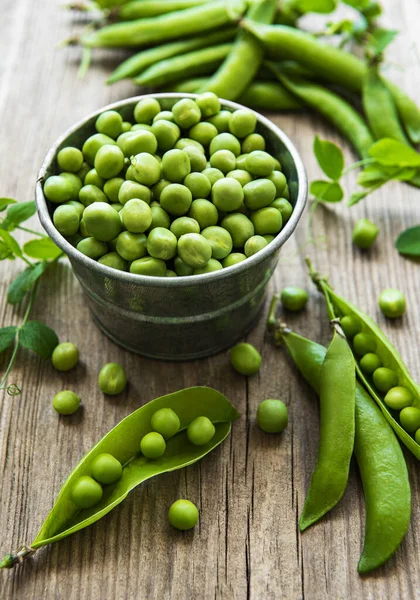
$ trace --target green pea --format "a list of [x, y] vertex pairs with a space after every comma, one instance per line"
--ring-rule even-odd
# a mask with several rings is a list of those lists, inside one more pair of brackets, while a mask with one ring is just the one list
[[170, 184], [163, 189], [161, 193], [160, 200], [162, 207], [171, 215], [177, 217], [187, 214], [190, 208], [192, 201], [192, 195], [189, 189], [183, 185], [174, 183], [176, 184]]
[[147, 240], [147, 251], [151, 257], [163, 260], [168, 260], [172, 258], [176, 255], [177, 245], [177, 238], [170, 230], [160, 227], [155, 227], [149, 234]]
[[181, 236], [178, 241], [178, 254], [185, 264], [196, 269], [202, 267], [210, 260], [212, 253], [212, 247], [209, 241], [201, 235], [196, 233], [189, 233]]
[[199, 513], [197, 508], [191, 501], [184, 499], [179, 499], [171, 505], [168, 514], [168, 518], [171, 525], [178, 530], [185, 531], [194, 528], [198, 521], [199, 517]]
[[276, 196], [277, 198], [281, 198], [287, 183], [286, 177], [285, 176], [282, 172], [277, 170], [274, 170], [266, 177], [273, 182], [276, 188]]
[[244, 254], [240, 253], [232, 253], [226, 257], [222, 262], [222, 266], [225, 268], [229, 267], [244, 261], [248, 257]]
[[147, 97], [140, 100], [136, 105], [134, 109], [134, 118], [137, 123], [146, 124], [150, 124], [155, 116], [162, 111], [158, 100], [154, 99], [150, 97]]
[[101, 453], [92, 461], [91, 468], [92, 477], [101, 484], [108, 485], [116, 482], [121, 478], [123, 469], [121, 463], [112, 455], [108, 453]]
[[414, 397], [412, 393], [407, 387], [397, 386], [390, 389], [387, 393], [384, 399], [385, 404], [390, 408], [396, 410], [400, 410], [407, 407], [411, 406], [414, 400]]
[[195, 219], [188, 217], [183, 216], [178, 218], [173, 221], [170, 227], [170, 231], [175, 235], [177, 239], [183, 235], [189, 233], [200, 233], [200, 227], [198, 223]]
[[219, 112], [208, 118], [208, 121], [215, 126], [219, 133], [228, 132], [229, 130], [229, 123], [232, 113], [227, 110], [220, 110]]
[[185, 178], [191, 171], [191, 163], [188, 154], [182, 150], [172, 149], [165, 153], [162, 158], [162, 175], [167, 180], [174, 183], [182, 183]]
[[125, 157], [129, 158], [134, 155], [141, 153], [155, 154], [158, 147], [158, 142], [156, 137], [150, 130], [137, 130], [121, 134], [117, 139], [117, 143]]
[[161, 177], [161, 163], [151, 154], [143, 152], [131, 157], [131, 165], [133, 168], [133, 174], [137, 182], [138, 182], [144, 185], [151, 186], [157, 183]]
[[189, 425], [187, 429], [187, 436], [190, 442], [195, 445], [199, 446], [207, 444], [214, 436], [216, 430], [213, 424], [209, 418], [205, 416], [199, 416], [192, 421]]
[[56, 228], [63, 236], [71, 236], [77, 233], [79, 228], [80, 218], [79, 214], [76, 208], [70, 205], [62, 204], [56, 208], [53, 215], [53, 221]]
[[88, 232], [93, 237], [101, 241], [109, 241], [117, 237], [121, 230], [121, 222], [119, 214], [107, 203], [100, 202], [96, 202], [84, 208], [83, 219]]
[[248, 154], [246, 161], [246, 170], [250, 172], [253, 176], [257, 177], [268, 177], [275, 169], [275, 162], [273, 157], [264, 151], [256, 150]]
[[[198, 106], [203, 117], [209, 117], [218, 114], [220, 110], [220, 101], [216, 94], [212, 92], [205, 92], [197, 96], [196, 100], [197, 106]], [[229, 110], [224, 112], [229, 112]]]
[[80, 397], [73, 392], [69, 390], [65, 390], [58, 393], [54, 396], [52, 405], [55, 411], [60, 414], [65, 415], [70, 415], [75, 413], [78, 409], [80, 405]]
[[199, 122], [190, 129], [189, 133], [189, 137], [207, 147], [215, 136], [218, 135], [218, 131], [216, 127], [212, 123], [206, 122]]
[[189, 138], [181, 138], [175, 143], [175, 148], [181, 150], [185, 150], [191, 146], [195, 148], [201, 152], [203, 154], [205, 154], [205, 150], [202, 144], [199, 142], [193, 139]]
[[121, 127], [121, 132], [124, 133], [125, 133], [131, 130], [132, 128], [132, 123], [131, 123], [128, 121], [123, 121]]
[[72, 193], [70, 201], [77, 201], [78, 199], [79, 193], [83, 185], [82, 181], [79, 176], [74, 173], [68, 172], [61, 172], [60, 177], [64, 179], [70, 183], [72, 189]]
[[361, 357], [368, 353], [373, 353], [376, 349], [376, 340], [371, 334], [361, 332], [356, 334], [353, 340], [353, 347], [356, 355]]
[[124, 178], [119, 177], [115, 177], [106, 181], [104, 185], [103, 190], [109, 201], [113, 203], [118, 203], [119, 199], [119, 192], [122, 186], [125, 182]]
[[188, 155], [190, 162], [191, 172], [202, 172], [206, 168], [207, 162], [205, 154], [201, 152], [198, 148], [194, 147], [195, 146], [187, 145], [183, 150], [184, 153]]
[[84, 160], [82, 152], [77, 148], [68, 146], [60, 150], [57, 156], [57, 160], [59, 168], [63, 171], [71, 172], [76, 173], [82, 168]]
[[174, 271], [170, 269], [167, 269], [166, 271], [166, 275], [164, 276], [169, 277], [177, 277], [177, 273]]
[[160, 112], [153, 118], [153, 123], [159, 120], [175, 121], [173, 116], [172, 111], [166, 110], [164, 110]]
[[155, 135], [158, 144], [158, 148], [162, 153], [173, 148], [180, 137], [180, 130], [177, 124], [169, 121], [163, 120], [158, 120], [151, 126], [151, 132]]
[[249, 154], [239, 154], [241, 155], [237, 156], [236, 163], [236, 169], [246, 170], [247, 172], [246, 161]]
[[151, 206], [152, 216], [152, 222], [148, 230], [150, 233], [154, 228], [159, 227], [163, 227], [168, 229], [170, 226], [170, 218], [167, 212], [159, 205]]
[[247, 154], [255, 150], [259, 150], [264, 151], [265, 149], [265, 140], [263, 136], [257, 133], [251, 133], [246, 136], [242, 143], [241, 149], [242, 153]]
[[275, 238], [275, 236], [268, 234], [261, 236], [266, 240], [267, 244], [271, 243]]
[[288, 411], [286, 405], [281, 400], [273, 399], [267, 399], [260, 403], [257, 410], [257, 421], [259, 426], [264, 432], [271, 433], [280, 433], [287, 427], [288, 421]]
[[210, 182], [211, 186], [213, 186], [215, 182], [219, 180], [224, 178], [224, 175], [220, 170], [213, 167], [208, 167], [202, 171], [202, 174], [206, 176]]
[[147, 239], [144, 233], [133, 233], [129, 231], [122, 231], [116, 239], [116, 250], [123, 259], [129, 262], [141, 258], [147, 254], [146, 245]]
[[72, 343], [68, 342], [64, 342], [57, 345], [52, 354], [52, 363], [55, 369], [62, 371], [66, 371], [70, 370], [76, 366], [79, 360], [79, 352], [77, 347]]
[[79, 199], [82, 204], [86, 207], [95, 203], [107, 203], [108, 200], [104, 192], [98, 187], [91, 184], [89, 184], [82, 187], [79, 193]]
[[210, 258], [208, 262], [202, 267], [194, 269], [193, 274], [196, 275], [204, 274], [220, 270], [223, 268], [222, 264], [217, 260], [213, 258]]
[[340, 319], [340, 324], [347, 338], [352, 339], [361, 331], [362, 325], [359, 320], [355, 317], [350, 315], [346, 315]]
[[244, 215], [240, 213], [233, 213], [226, 216], [222, 221], [221, 226], [229, 232], [233, 241], [233, 247], [238, 248], [242, 248], [245, 244], [247, 240], [255, 234], [254, 224]]
[[376, 388], [380, 391], [384, 393], [388, 392], [392, 388], [398, 386], [398, 376], [396, 372], [388, 368], [384, 367], [380, 367], [374, 371], [373, 376], [373, 381]]
[[172, 109], [173, 116], [176, 124], [180, 127], [184, 129], [189, 129], [199, 122], [201, 118], [201, 112], [199, 107], [195, 101], [185, 98], [175, 103]]
[[227, 173], [226, 177], [229, 178], [233, 178], [237, 180], [242, 186], [243, 187], [252, 181], [252, 177], [247, 171], [240, 169], [235, 169]]
[[385, 290], [380, 294], [379, 301], [379, 307], [382, 312], [386, 317], [391, 318], [399, 318], [405, 313], [406, 309], [406, 300], [404, 294], [399, 290], [390, 288]]
[[153, 186], [153, 196], [155, 200], [160, 201], [160, 197], [162, 192], [164, 188], [172, 183], [164, 179], [162, 179]]
[[151, 125], [142, 123], [137, 123], [133, 125], [132, 124], [131, 131], [135, 132], [136, 131], [151, 131]]
[[183, 184], [190, 190], [193, 199], [206, 198], [209, 196], [211, 189], [211, 184], [208, 178], [203, 173], [193, 172], [185, 177]]
[[[257, 210], [266, 207], [272, 203], [275, 198], [276, 190], [274, 183], [268, 179], [257, 179], [246, 184], [243, 189], [244, 193], [244, 201], [246, 206], [251, 210]], [[265, 233], [271, 233], [270, 231]]]
[[236, 157], [240, 155], [241, 149], [240, 143], [238, 139], [230, 133], [221, 133], [212, 139], [209, 149], [210, 156], [216, 152], [220, 150], [228, 150], [232, 152]]
[[83, 509], [89, 508], [95, 505], [102, 499], [103, 493], [101, 485], [89, 476], [81, 476], [75, 482], [71, 491], [71, 499], [76, 506]]
[[128, 201], [123, 207], [120, 213], [122, 222], [128, 231], [135, 233], [143, 233], [149, 228], [152, 222], [152, 212], [150, 206], [142, 200], [134, 198]]
[[402, 409], [399, 416], [401, 425], [407, 432], [412, 433], [416, 432], [420, 427], [420, 409], [413, 407], [407, 407]]
[[130, 264], [130, 272], [136, 274], [150, 276], [155, 276], [166, 277], [166, 264], [163, 260], [147, 256], [134, 261]]
[[359, 220], [355, 225], [352, 236], [353, 241], [359, 248], [364, 249], [369, 249], [374, 243], [379, 233], [379, 229], [376, 224], [368, 219], [364, 218]]
[[178, 416], [172, 409], [168, 408], [162, 408], [157, 411], [152, 415], [151, 422], [152, 429], [156, 432], [160, 433], [165, 439], [167, 439], [175, 435], [179, 431], [180, 427], [180, 421]]
[[94, 163], [97, 174], [104, 179], [109, 179], [115, 177], [120, 173], [124, 166], [124, 155], [120, 148], [116, 145], [104, 145], [97, 151], [95, 158]]
[[192, 267], [188, 265], [178, 256], [174, 258], [174, 267], [175, 271], [178, 276], [187, 276], [192, 275], [194, 271], [194, 267]]
[[116, 138], [121, 133], [123, 120], [121, 116], [118, 112], [113, 110], [109, 110], [104, 112], [100, 114], [95, 123], [96, 130], [100, 133], [107, 135], [112, 138]]
[[79, 234], [84, 238], [86, 238], [91, 237], [88, 231], [87, 230], [83, 219], [81, 219], [79, 226]]
[[244, 190], [241, 185], [236, 179], [230, 178], [224, 178], [215, 182], [212, 188], [211, 195], [213, 203], [219, 211], [231, 212], [239, 209], [243, 202], [244, 198]]
[[154, 459], [161, 457], [164, 453], [166, 449], [166, 443], [164, 437], [160, 433], [156, 432], [150, 432], [141, 439], [140, 446], [141, 453], [147, 458]]
[[96, 133], [88, 138], [84, 143], [82, 148], [82, 152], [86, 161], [91, 165], [93, 165], [96, 154], [100, 147], [104, 145], [111, 144], [115, 144], [115, 141], [110, 137], [104, 134], [100, 133]]
[[222, 259], [229, 255], [232, 249], [233, 245], [231, 236], [227, 230], [221, 227], [217, 226], [210, 226], [201, 231], [201, 235], [207, 239], [210, 243], [212, 248], [212, 257], [216, 259]]
[[188, 216], [194, 219], [198, 222], [201, 229], [204, 229], [209, 226], [216, 225], [219, 219], [219, 215], [217, 209], [213, 203], [205, 199], [202, 198], [198, 199], [194, 199], [188, 212]]
[[378, 355], [374, 353], [366, 353], [360, 360], [359, 366], [363, 373], [370, 375], [373, 374], [374, 371], [382, 366], [382, 361]]
[[293, 211], [293, 207], [289, 201], [284, 198], [276, 198], [270, 205], [270, 207], [275, 208], [281, 213], [282, 219], [284, 225], [289, 219]]
[[260, 235], [269, 234], [277, 234], [281, 230], [282, 226], [282, 217], [279, 211], [274, 208], [267, 207], [257, 210], [251, 214], [251, 220], [254, 226], [256, 233]]
[[73, 194], [72, 184], [64, 178], [60, 176], [51, 176], [45, 181], [43, 190], [46, 198], [51, 202], [56, 203], [62, 203], [67, 201], [71, 199]]
[[248, 109], [238, 109], [233, 112], [230, 120], [229, 121], [229, 129], [231, 133], [235, 136], [239, 138], [244, 138], [248, 136], [254, 132], [257, 123], [257, 119], [256, 114], [252, 111]]
[[138, 199], [143, 201], [150, 205], [152, 196], [151, 191], [148, 187], [142, 184], [135, 181], [127, 180], [121, 185], [118, 195], [118, 199], [121, 204], [125, 205], [129, 200], [134, 199]]
[[88, 237], [79, 241], [76, 247], [78, 251], [92, 259], [97, 259], [107, 253], [108, 247], [106, 243], [102, 241], [96, 239], [92, 237]]
[[290, 200], [290, 193], [288, 184], [287, 183], [283, 191], [282, 196], [284, 198], [288, 200]]
[[102, 256], [98, 261], [100, 264], [119, 270], [124, 271], [128, 271], [128, 264], [116, 251], [112, 251]]
[[253, 236], [246, 241], [244, 248], [245, 257], [249, 257], [255, 254], [261, 250], [267, 245], [267, 241], [261, 236], [257, 235]]
[[116, 202], [109, 205], [115, 210], [115, 211], [119, 213], [122, 209], [123, 208], [123, 204]]
[[220, 170], [224, 174], [225, 174], [235, 169], [236, 163], [236, 158], [234, 154], [229, 150], [219, 150], [210, 156], [210, 163], [211, 167]]
[[103, 393], [107, 395], [117, 395], [123, 392], [127, 384], [127, 379], [125, 370], [119, 363], [106, 363], [101, 369], [98, 376], [98, 386]]
[[247, 376], [251, 376], [257, 373], [260, 368], [262, 359], [260, 354], [254, 346], [248, 343], [239, 343], [232, 348], [230, 355], [230, 360], [233, 367], [237, 372]]
[[82, 166], [80, 170], [77, 173], [77, 175], [81, 181], [85, 181], [84, 180], [87, 174], [90, 170], [91, 169], [90, 165], [86, 162], [84, 161]]
[[281, 295], [281, 302], [283, 306], [286, 310], [293, 311], [301, 311], [306, 305], [308, 301], [309, 297], [308, 292], [305, 290], [296, 286], [288, 286], [282, 290]]

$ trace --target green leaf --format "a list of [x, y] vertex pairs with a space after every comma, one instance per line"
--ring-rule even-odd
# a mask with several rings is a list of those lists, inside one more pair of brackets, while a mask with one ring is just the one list
[[36, 213], [36, 205], [34, 201], [30, 201], [28, 202], [21, 202], [14, 204], [8, 208], [7, 215], [6, 217], [7, 221], [15, 226], [20, 224], [28, 219]]
[[20, 247], [18, 243], [15, 239], [9, 232], [4, 230], [0, 228], [0, 236], [5, 244], [14, 255], [19, 257], [20, 259], [22, 256], [22, 252]]
[[317, 13], [326, 14], [333, 12], [336, 8], [337, 4], [337, 0], [297, 0], [296, 7], [300, 12], [305, 13], [313, 12]]
[[10, 284], [8, 291], [8, 302], [12, 304], [18, 304], [24, 297], [38, 278], [42, 276], [48, 264], [47, 262], [43, 261], [27, 268], [16, 277], [14, 281]]
[[17, 201], [11, 198], [7, 198], [4, 197], [0, 198], [0, 212], [5, 210], [10, 204], [13, 204], [17, 202]]
[[23, 245], [23, 252], [32, 258], [44, 260], [52, 260], [57, 258], [61, 254], [61, 250], [58, 248], [50, 238], [43, 238], [31, 240]]
[[386, 48], [394, 39], [399, 32], [397, 30], [393, 30], [381, 29], [379, 28], [370, 33], [368, 45], [371, 49], [374, 56], [378, 56], [383, 53]]
[[23, 346], [35, 352], [43, 358], [50, 358], [55, 348], [59, 343], [58, 337], [54, 330], [53, 330], [42, 322], [33, 320], [35, 321], [29, 321], [20, 329], [19, 336], [19, 343]]
[[0, 260], [10, 259], [11, 260], [15, 260], [15, 256], [9, 247], [2, 241], [0, 241]]
[[314, 152], [319, 165], [325, 174], [334, 181], [338, 181], [342, 174], [344, 166], [344, 158], [341, 149], [335, 144], [326, 140], [322, 140], [316, 135], [314, 142]]
[[[203, 387], [192, 387], [155, 399], [129, 415], [118, 424], [109, 432], [84, 456], [65, 482], [50, 513], [41, 528], [31, 547], [37, 548], [59, 540], [96, 522], [124, 500], [135, 487], [148, 479], [157, 475], [183, 468], [196, 462], [214, 449], [229, 435], [232, 423], [239, 415], [226, 397], [216, 390]], [[114, 484], [105, 486], [102, 499], [90, 509], [77, 509], [71, 499], [71, 493], [75, 482], [81, 476], [91, 474], [91, 463], [97, 455], [105, 452], [113, 455], [124, 465], [122, 477]], [[151, 431], [151, 416], [160, 408], [170, 408], [175, 411], [180, 420], [180, 432], [168, 440], [165, 455], [153, 460], [147, 459], [139, 453], [139, 443], [143, 436]], [[188, 441], [185, 429], [197, 416], [206, 416], [214, 423], [216, 431], [211, 441], [202, 446], [195, 446]]]
[[316, 180], [311, 183], [310, 190], [311, 194], [315, 196], [316, 199], [325, 202], [330, 202], [332, 203], [339, 202], [343, 199], [344, 195], [343, 190], [339, 183], [333, 182], [320, 180]]
[[400, 254], [408, 256], [420, 257], [420, 225], [406, 229], [400, 234], [395, 242], [395, 246]]
[[343, 4], [344, 3], [350, 6], [351, 6], [357, 10], [361, 11], [363, 10], [370, 4], [371, 0], [343, 0]]
[[387, 167], [378, 164], [374, 164], [366, 167], [358, 176], [357, 183], [366, 188], [375, 187], [381, 184], [384, 184], [391, 180], [408, 181], [416, 174], [416, 169], [409, 167], [404, 167], [400, 168], [396, 167]]
[[405, 144], [390, 138], [383, 138], [374, 143], [369, 149], [369, 153], [376, 161], [382, 165], [394, 167], [409, 167], [420, 168], [420, 154]]
[[356, 204], [365, 198], [369, 193], [370, 192], [367, 191], [363, 192], [356, 192], [352, 193], [348, 202], [348, 206], [352, 206]]
[[10, 347], [14, 340], [18, 329], [16, 326], [9, 326], [0, 328], [0, 353], [9, 347]]

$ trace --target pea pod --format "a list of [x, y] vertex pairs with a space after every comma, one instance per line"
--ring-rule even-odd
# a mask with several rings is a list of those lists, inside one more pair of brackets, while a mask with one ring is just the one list
[[[226, 397], [216, 390], [204, 387], [191, 387], [153, 400], [129, 415], [118, 424], [95, 445], [82, 459], [72, 472], [61, 489], [53, 507], [32, 544], [27, 548], [28, 553], [48, 544], [58, 541], [96, 522], [124, 500], [130, 491], [146, 480], [157, 475], [185, 467], [199, 460], [220, 444], [230, 433], [232, 423], [239, 415]], [[123, 466], [122, 476], [116, 483], [105, 487], [102, 499], [91, 508], [78, 509], [72, 500], [71, 493], [75, 482], [82, 476], [90, 476], [92, 461], [101, 453], [108, 453], [118, 459]], [[170, 408], [178, 415], [180, 422], [180, 432], [168, 440], [165, 453], [160, 458], [149, 460], [140, 454], [140, 439], [151, 431], [151, 417], [160, 408]], [[213, 438], [205, 445], [195, 446], [189, 442], [185, 429], [198, 416], [206, 416], [214, 423], [216, 431]], [[19, 555], [8, 555], [0, 566], [7, 567], [19, 562]]]
[[[400, 446], [391, 428], [381, 412], [361, 384], [357, 382], [355, 405], [355, 439], [354, 450], [362, 480], [366, 506], [365, 540], [362, 553], [358, 566], [358, 573], [367, 573], [385, 563], [399, 547], [407, 532], [411, 513], [411, 494], [406, 463]], [[326, 348], [283, 327], [276, 334], [278, 343], [284, 343], [294, 363], [304, 378], [318, 395], [320, 391], [322, 366], [326, 355]]]
[[[319, 277], [312, 267], [311, 262], [307, 261], [309, 265], [311, 278], [326, 298], [328, 311], [331, 319], [341, 319], [345, 316], [352, 316], [360, 326], [359, 334], [367, 334], [373, 339], [374, 351], [380, 358], [381, 366], [395, 373], [397, 381], [394, 385], [406, 388], [412, 395], [411, 407], [420, 409], [420, 391], [408, 370], [400, 355], [376, 323], [368, 316], [351, 303], [335, 293], [326, 280]], [[356, 369], [358, 377], [362, 382], [372, 397], [377, 403], [396, 434], [416, 458], [420, 459], [420, 446], [411, 434], [405, 430], [397, 420], [398, 411], [388, 408], [385, 402], [385, 393], [381, 392], [375, 384], [372, 376], [364, 374], [360, 366], [360, 359], [356, 359]], [[352, 336], [348, 336], [350, 345]]]
[[134, 0], [133, 1], [124, 3], [122, 6], [114, 10], [114, 15], [121, 21], [125, 21], [154, 17], [172, 12], [186, 9], [200, 5], [202, 5], [212, 0]]

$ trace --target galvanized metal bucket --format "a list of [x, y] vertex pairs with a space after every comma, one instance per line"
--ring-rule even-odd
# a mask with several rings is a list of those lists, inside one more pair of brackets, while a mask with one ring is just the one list
[[[85, 139], [95, 132], [94, 124], [98, 115], [105, 110], [116, 109], [126, 118], [132, 118], [133, 107], [143, 96], [138, 96], [103, 107], [65, 132], [50, 149], [40, 170], [36, 187], [36, 200], [39, 217], [44, 228], [55, 243], [68, 256], [74, 271], [85, 293], [95, 321], [108, 337], [128, 350], [158, 359], [183, 360], [208, 356], [232, 345], [248, 331], [256, 320], [263, 304], [265, 288], [276, 266], [280, 249], [296, 228], [307, 201], [307, 181], [304, 167], [297, 151], [287, 136], [269, 120], [257, 113], [257, 130], [266, 137], [268, 150], [280, 160], [289, 182], [290, 200], [294, 207], [292, 216], [277, 237], [261, 251], [241, 263], [225, 269], [202, 275], [170, 278], [143, 276], [120, 271], [104, 266], [80, 253], [56, 230], [52, 221], [52, 207], [43, 194], [42, 184], [46, 177], [57, 172], [56, 155], [61, 148], [70, 145], [81, 147]], [[178, 99], [186, 97], [196, 98], [195, 94], [153, 94], [161, 103], [163, 109], [170, 109]], [[232, 110], [244, 107], [234, 102], [222, 101], [222, 108]]]

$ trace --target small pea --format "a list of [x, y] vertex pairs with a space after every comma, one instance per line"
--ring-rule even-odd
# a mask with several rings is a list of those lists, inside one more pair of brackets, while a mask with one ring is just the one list
[[341, 318], [340, 324], [347, 338], [352, 339], [361, 331], [362, 325], [359, 320], [355, 317], [351, 315], [346, 315]]
[[210, 273], [215, 271], [220, 270], [223, 268], [221, 262], [216, 259], [212, 258], [210, 258], [208, 262], [202, 267], [194, 269], [193, 274], [196, 275]]
[[65, 415], [70, 415], [75, 413], [78, 409], [80, 405], [80, 397], [73, 392], [69, 390], [63, 390], [55, 395], [52, 404], [55, 411], [60, 414]]
[[275, 199], [269, 206], [272, 208], [276, 208], [281, 213], [282, 219], [283, 224], [287, 223], [293, 211], [293, 207], [291, 203], [286, 199], [281, 197]]
[[361, 332], [356, 334], [353, 340], [353, 344], [354, 350], [357, 355], [361, 357], [370, 352], [375, 352], [376, 348], [376, 340], [371, 334]]
[[191, 529], [197, 524], [199, 517], [199, 512], [195, 504], [185, 499], [179, 499], [171, 505], [168, 514], [170, 524], [177, 529], [184, 531]]
[[390, 408], [396, 410], [400, 410], [404, 408], [409, 407], [413, 403], [414, 397], [412, 393], [407, 387], [397, 386], [390, 389], [387, 393], [384, 399], [385, 404]]
[[236, 265], [237, 264], [244, 261], [247, 257], [245, 254], [241, 253], [235, 253], [237, 252], [229, 254], [224, 260], [223, 258], [222, 264], [223, 268], [225, 268]]
[[252, 111], [248, 109], [238, 109], [233, 112], [230, 120], [229, 121], [229, 129], [231, 133], [235, 136], [239, 138], [244, 138], [250, 135], [254, 132], [257, 122], [256, 114]]
[[125, 389], [127, 382], [126, 374], [124, 368], [117, 363], [109, 363], [104, 365], [100, 371], [98, 377], [98, 386], [103, 393], [109, 395], [118, 395]]
[[[116, 251], [112, 251], [100, 257], [98, 261], [101, 264], [111, 268], [123, 271], [128, 271], [128, 264]], [[110, 244], [113, 242], [111, 240]]]
[[131, 165], [133, 168], [133, 174], [137, 182], [147, 186], [151, 186], [155, 184], [160, 180], [162, 168], [160, 163], [154, 155], [144, 152], [142, 152], [131, 158]]
[[352, 237], [353, 241], [359, 248], [364, 249], [369, 249], [374, 243], [379, 233], [379, 229], [377, 225], [368, 219], [365, 218], [358, 221], [354, 227]]
[[101, 453], [95, 457], [91, 465], [91, 472], [94, 479], [100, 483], [106, 485], [114, 483], [121, 478], [123, 469], [121, 463], [115, 457], [108, 453]]
[[140, 100], [136, 105], [134, 109], [134, 117], [137, 123], [146, 124], [150, 124], [155, 116], [162, 111], [159, 102], [155, 98], [147, 97]]
[[152, 429], [160, 434], [167, 439], [175, 435], [179, 431], [180, 427], [180, 421], [178, 416], [172, 409], [168, 408], [162, 408], [157, 411], [152, 415], [151, 422]]
[[177, 238], [172, 231], [162, 227], [156, 227], [149, 233], [146, 246], [148, 254], [154, 258], [164, 260], [168, 260], [172, 258], [176, 255], [177, 245]]
[[51, 176], [45, 181], [44, 186], [44, 193], [47, 199], [51, 202], [56, 203], [60, 203], [68, 201], [72, 198], [72, 187], [70, 182], [60, 176]]
[[260, 368], [262, 359], [260, 354], [254, 346], [248, 343], [239, 343], [232, 348], [230, 356], [230, 360], [233, 367], [236, 371], [244, 375], [249, 376], [256, 374]]
[[264, 137], [260, 134], [256, 133], [251, 133], [247, 136], [246, 136], [242, 143], [242, 153], [246, 154], [251, 152], [255, 150], [265, 150], [265, 141]]
[[79, 352], [77, 347], [72, 343], [68, 342], [64, 342], [56, 346], [53, 352], [52, 357], [52, 363], [55, 369], [62, 371], [67, 371], [75, 367], [79, 360]]
[[283, 306], [286, 310], [293, 311], [299, 311], [303, 309], [306, 305], [308, 301], [309, 297], [308, 292], [305, 290], [296, 286], [288, 286], [282, 290], [281, 295], [281, 302]]
[[104, 112], [100, 114], [95, 123], [96, 130], [100, 133], [110, 136], [111, 138], [115, 138], [122, 132], [122, 128], [123, 120], [121, 116], [117, 111], [110, 110]]
[[374, 353], [366, 353], [360, 360], [359, 364], [362, 372], [369, 375], [373, 374], [374, 371], [382, 366], [382, 361], [378, 355]]
[[215, 428], [213, 424], [209, 418], [204, 416], [199, 416], [192, 421], [189, 425], [187, 429], [187, 436], [190, 442], [195, 445], [199, 446], [207, 444], [213, 437], [215, 433]]
[[185, 98], [180, 100], [172, 106], [172, 111], [174, 118], [176, 124], [180, 127], [184, 129], [188, 129], [192, 127], [200, 121], [201, 117], [201, 112], [199, 107], [195, 101]]
[[246, 242], [244, 248], [245, 257], [249, 257], [255, 254], [261, 250], [267, 245], [267, 241], [261, 236], [257, 235], [249, 238]]
[[412, 433], [416, 432], [420, 427], [420, 409], [413, 407], [407, 407], [402, 409], [399, 416], [401, 425], [407, 432]]
[[373, 376], [373, 380], [374, 384], [378, 390], [384, 393], [388, 392], [392, 388], [398, 386], [398, 376], [396, 372], [388, 368], [384, 367], [380, 367], [374, 371]]
[[379, 301], [379, 307], [382, 312], [386, 317], [391, 318], [399, 318], [405, 313], [406, 309], [406, 300], [404, 294], [399, 290], [390, 288], [385, 290], [380, 294]]
[[71, 498], [74, 504], [79, 508], [89, 508], [95, 505], [102, 499], [103, 493], [101, 485], [90, 476], [81, 476], [76, 481], [71, 491]]
[[57, 156], [57, 161], [60, 168], [63, 171], [71, 172], [76, 173], [82, 168], [83, 164], [83, 155], [81, 151], [77, 148], [68, 146], [60, 150]]
[[280, 433], [287, 427], [288, 421], [288, 411], [286, 405], [281, 400], [273, 399], [267, 399], [260, 403], [257, 410], [257, 421], [259, 426], [264, 432], [271, 433]]
[[157, 276], [166, 277], [166, 264], [163, 260], [155, 258], [148, 256], [139, 259], [132, 262], [130, 266], [130, 272], [140, 275], [153, 276]]
[[166, 443], [164, 437], [160, 433], [156, 432], [150, 432], [143, 437], [140, 443], [140, 449], [142, 454], [147, 458], [153, 459], [158, 458], [163, 455], [166, 449]]
[[220, 101], [216, 94], [212, 92], [204, 92], [198, 96], [195, 100], [198, 106], [203, 117], [210, 117], [219, 113], [220, 109]]

